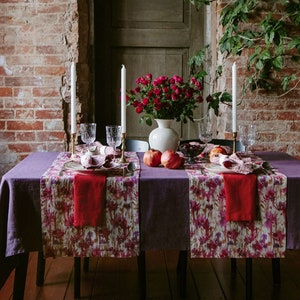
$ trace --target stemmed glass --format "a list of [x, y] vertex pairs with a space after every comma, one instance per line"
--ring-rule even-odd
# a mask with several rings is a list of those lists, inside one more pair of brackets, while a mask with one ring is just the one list
[[110, 126], [106, 126], [106, 140], [108, 145], [112, 147], [113, 147], [114, 153], [114, 158], [115, 160], [116, 147], [120, 146], [121, 145], [122, 137], [122, 126], [116, 125], [108, 125]]
[[239, 139], [241, 143], [245, 148], [245, 153], [248, 153], [248, 147], [254, 145], [256, 137], [256, 126], [252, 124], [249, 125], [240, 125], [239, 128]]
[[206, 144], [212, 140], [212, 130], [211, 121], [209, 117], [207, 117], [201, 120], [200, 119], [199, 126], [199, 139], [203, 142], [205, 143], [205, 147], [208, 145]]
[[82, 142], [86, 143], [88, 150], [92, 149], [91, 148], [91, 145], [95, 142], [96, 138], [96, 123], [81, 123], [80, 126], [80, 130], [81, 138]]

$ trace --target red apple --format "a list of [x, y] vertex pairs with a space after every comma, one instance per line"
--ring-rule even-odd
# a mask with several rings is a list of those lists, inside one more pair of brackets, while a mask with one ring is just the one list
[[167, 150], [162, 154], [161, 159], [161, 164], [165, 167], [171, 169], [176, 169], [180, 168], [183, 164], [184, 160], [184, 158], [179, 155], [179, 154], [172, 150]]
[[151, 150], [147, 150], [144, 154], [143, 159], [144, 164], [151, 167], [156, 167], [160, 165], [161, 163], [161, 158], [162, 154], [159, 150], [153, 149], [149, 149]]

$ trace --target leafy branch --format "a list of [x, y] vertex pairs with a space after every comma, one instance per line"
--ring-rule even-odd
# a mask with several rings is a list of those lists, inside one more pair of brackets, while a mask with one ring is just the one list
[[[220, 14], [220, 22], [223, 28], [223, 35], [219, 42], [219, 48], [221, 53], [227, 58], [234, 56], [240, 56], [247, 50], [247, 69], [249, 75], [245, 78], [244, 91], [249, 90], [263, 89], [270, 90], [281, 86], [282, 91], [286, 93], [296, 87], [299, 83], [299, 77], [300, 71], [291, 74], [291, 71], [287, 71], [292, 63], [299, 63], [300, 57], [300, 39], [299, 35], [300, 25], [300, 5], [299, 1], [293, 0], [288, 1], [282, 0], [239, 0], [237, 1], [229, 1], [226, 5], [222, 7]], [[198, 10], [204, 5], [209, 5], [216, 0], [209, 1], [202, 0], [189, 0]], [[220, 75], [223, 66], [218, 66], [216, 77]], [[193, 58], [192, 63], [199, 63], [198, 58]], [[199, 56], [201, 52], [194, 56]]]

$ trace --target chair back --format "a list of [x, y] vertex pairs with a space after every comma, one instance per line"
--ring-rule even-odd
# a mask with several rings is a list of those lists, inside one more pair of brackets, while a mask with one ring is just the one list
[[128, 151], [140, 152], [144, 152], [148, 150], [149, 150], [149, 145], [147, 141], [131, 139], [126, 139], [125, 146], [125, 150]]

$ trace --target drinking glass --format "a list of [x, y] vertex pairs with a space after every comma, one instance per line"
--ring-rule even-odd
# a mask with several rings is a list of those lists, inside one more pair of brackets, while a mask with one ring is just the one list
[[86, 143], [88, 149], [89, 151], [92, 144], [93, 144], [96, 139], [96, 123], [81, 123], [80, 126], [80, 130], [81, 138], [82, 142]]
[[122, 126], [116, 125], [108, 125], [110, 126], [106, 126], [106, 140], [108, 145], [114, 148], [114, 157], [115, 159], [116, 147], [117, 147], [121, 145], [122, 137]]
[[200, 120], [199, 125], [199, 139], [203, 142], [205, 143], [205, 147], [208, 145], [206, 144], [212, 140], [212, 128], [211, 121], [209, 117], [203, 118], [205, 119]]
[[256, 137], [256, 126], [252, 124], [248, 125], [240, 125], [239, 128], [239, 139], [241, 143], [245, 148], [245, 153], [247, 153], [250, 151], [248, 150], [250, 146], [254, 145]]

